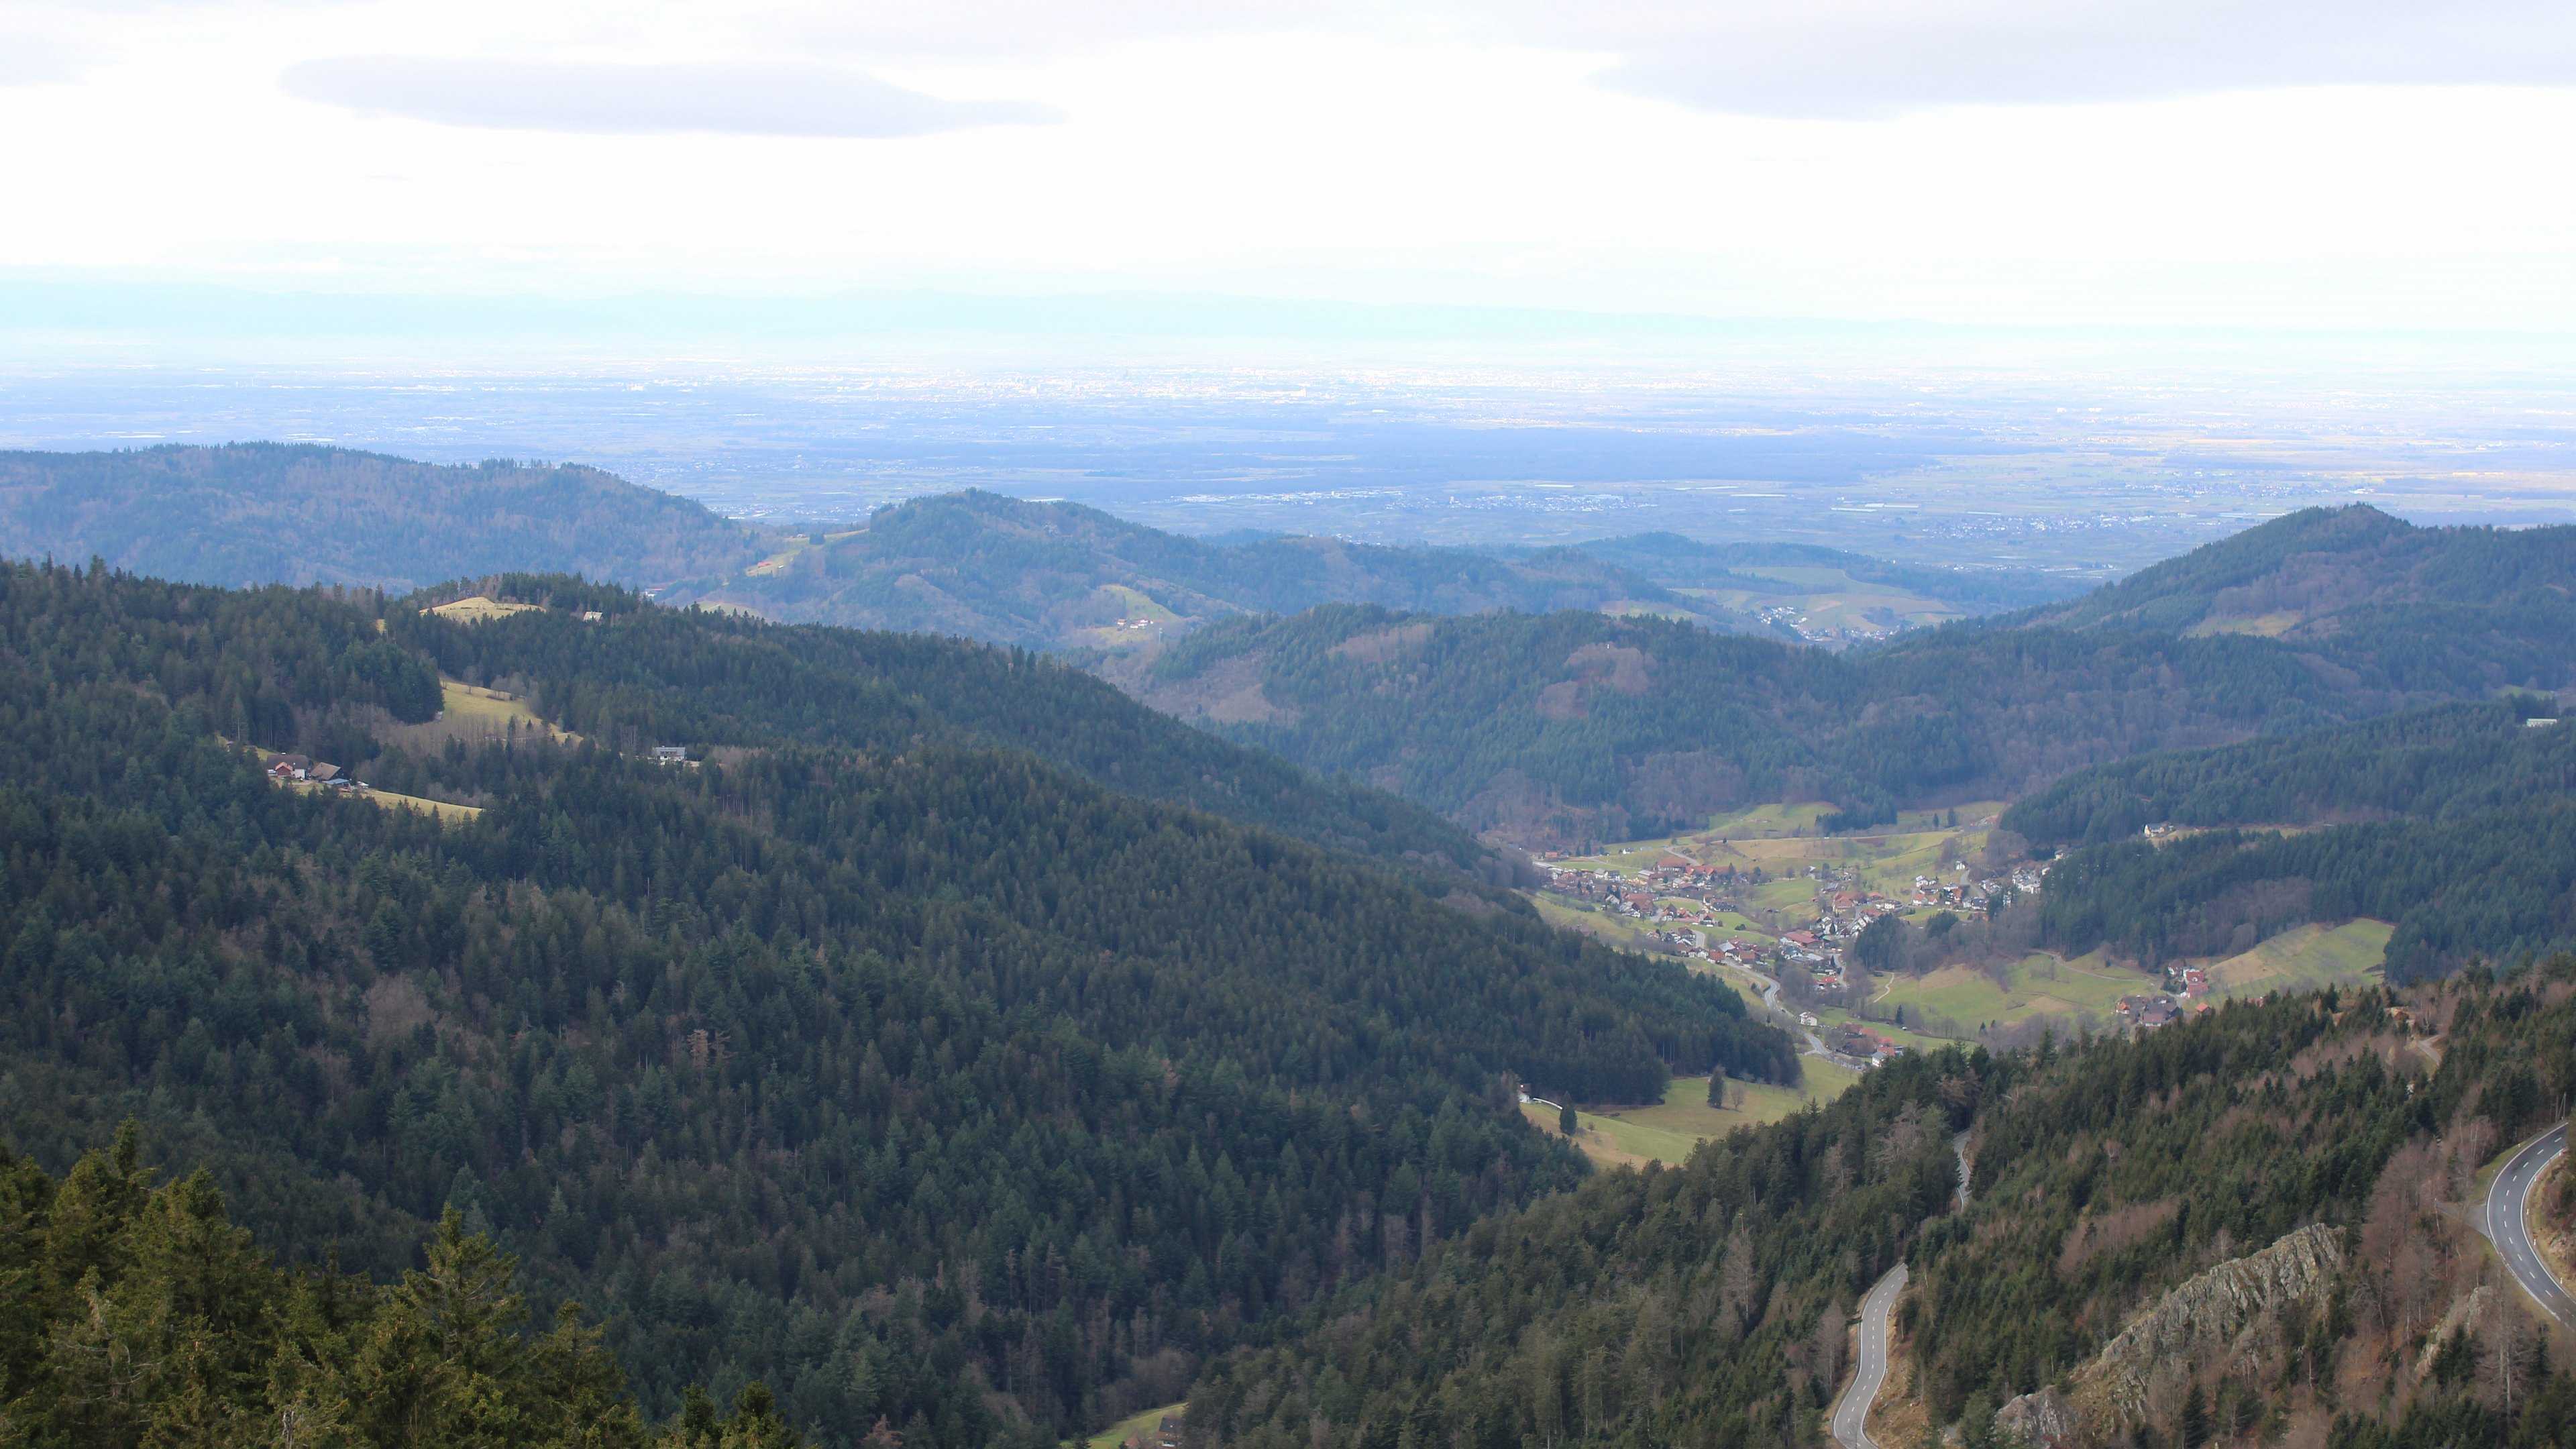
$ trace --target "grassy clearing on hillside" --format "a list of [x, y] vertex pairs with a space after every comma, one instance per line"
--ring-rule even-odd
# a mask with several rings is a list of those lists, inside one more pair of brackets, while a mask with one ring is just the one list
[[1888, 976], [1871, 1002], [1873, 1014], [1887, 1014], [1902, 1006], [1909, 1028], [1920, 1022], [1936, 1030], [1956, 1029], [1970, 1035], [1993, 1023], [2015, 1023], [2040, 1015], [2066, 1018], [2070, 1032], [2078, 1021], [2089, 1020], [2098, 1031], [2109, 1023], [2120, 996], [2157, 990], [2161, 979], [2141, 971], [2105, 962], [2097, 952], [2067, 962], [2040, 952], [2011, 965], [2006, 986], [1984, 972], [1964, 965], [1945, 967], [1918, 977]]
[[2243, 634], [2275, 639], [2304, 621], [2305, 615], [2297, 611], [2271, 613], [2254, 617], [2204, 621], [2187, 631], [2187, 636], [2198, 637], [2220, 634]]
[[[1912, 812], [1877, 835], [1821, 835], [1819, 821], [1833, 807], [1818, 803], [1761, 806], [1717, 816], [1707, 830], [1615, 844], [1594, 855], [1569, 861], [1573, 866], [1635, 875], [1669, 854], [1711, 866], [1731, 866], [1742, 873], [1758, 866], [1774, 879], [1759, 887], [1741, 887], [1747, 904], [1764, 911], [1801, 909], [1809, 904], [1816, 882], [1804, 873], [1813, 866], [1857, 876], [1851, 884], [1900, 897], [1909, 892], [1917, 875], [1932, 875], [1956, 883], [1950, 863], [1982, 852], [1991, 827], [1985, 823], [2002, 810], [2005, 801], [1976, 801], [1943, 812]], [[1955, 816], [1958, 826], [1939, 823]]]
[[432, 607], [425, 612], [462, 623], [473, 623], [508, 617], [517, 613], [538, 611], [540, 606], [514, 602], [497, 601], [479, 594]]
[[1704, 918], [1697, 924], [1714, 942], [1730, 938], [1742, 938], [1768, 944], [1774, 939], [1765, 929], [1741, 913], [1732, 911], [1718, 911]]
[[[462, 823], [470, 821], [482, 813], [481, 807], [461, 805], [391, 792], [370, 789], [348, 792], [351, 798], [365, 801], [385, 809], [406, 809], [428, 814], [448, 823]], [[312, 782], [289, 782], [288, 788], [310, 793], [327, 793], [330, 787]]]
[[1651, 927], [1633, 918], [1617, 916], [1589, 904], [1551, 893], [1537, 893], [1532, 898], [1543, 919], [1556, 926], [1589, 934], [1611, 944], [1635, 950], [1662, 951], [1666, 947], [1655, 938]]
[[501, 691], [471, 685], [441, 677], [441, 716], [416, 725], [381, 725], [373, 732], [381, 742], [425, 753], [438, 751], [452, 738], [471, 744], [514, 737], [531, 739], [550, 738], [576, 744], [579, 738], [538, 717], [524, 699]]
[[1783, 838], [1820, 833], [1822, 819], [1837, 808], [1826, 802], [1762, 804], [1715, 817], [1705, 831], [1692, 833], [1705, 838], [1726, 840]]
[[1107, 584], [1094, 587], [1093, 598], [1119, 610], [1119, 620], [1074, 631], [1082, 641], [1096, 647], [1127, 647], [1152, 642], [1162, 626], [1184, 622], [1181, 616], [1140, 591], [1126, 585]]
[[482, 814], [481, 807], [456, 804], [385, 791], [370, 790], [363, 792], [353, 792], [354, 796], [384, 808], [414, 810], [431, 815], [448, 823], [467, 823]]
[[[1803, 1081], [1795, 1087], [1746, 1083], [1742, 1110], [1712, 1108], [1706, 1104], [1707, 1077], [1674, 1078], [1661, 1103], [1597, 1113], [1578, 1107], [1581, 1129], [1574, 1144], [1599, 1167], [1640, 1166], [1651, 1160], [1679, 1166], [1697, 1145], [1739, 1127], [1767, 1124], [1829, 1101], [1858, 1080], [1859, 1073], [1816, 1057], [1801, 1057]], [[1558, 1126], [1556, 1109], [1532, 1102], [1522, 1109], [1535, 1126], [1554, 1134]]]
[[827, 533], [819, 546], [809, 534], [799, 534], [788, 539], [780, 550], [745, 569], [745, 576], [766, 577], [785, 573], [800, 556], [818, 547], [842, 541], [864, 531], [855, 529]]
[[2364, 918], [2331, 928], [2316, 924], [2303, 925], [2270, 938], [2246, 952], [2208, 965], [2213, 996], [2259, 995], [2276, 990], [2296, 990], [2377, 983], [2393, 925]]
[[1180, 1414], [1187, 1406], [1182, 1402], [1149, 1409], [1121, 1421], [1109, 1429], [1090, 1437], [1087, 1442], [1088, 1449], [1119, 1449], [1132, 1438], [1151, 1446], [1155, 1441], [1155, 1432], [1163, 1416]]
[[1953, 1039], [1933, 1036], [1908, 1028], [1900, 1028], [1882, 1020], [1870, 1020], [1841, 1009], [1828, 1007], [1815, 1010], [1821, 1024], [1819, 1030], [1850, 1022], [1858, 1022], [1879, 1035], [1914, 1051], [1933, 1051], [1956, 1043]]

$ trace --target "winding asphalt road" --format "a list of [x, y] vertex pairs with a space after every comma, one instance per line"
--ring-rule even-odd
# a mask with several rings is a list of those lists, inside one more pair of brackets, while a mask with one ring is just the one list
[[2576, 1300], [2545, 1266], [2528, 1233], [2527, 1216], [2531, 1192], [2547, 1166], [2566, 1150], [2568, 1126], [2563, 1122], [2514, 1150], [2499, 1170], [2485, 1199], [2478, 1226], [2494, 1245], [2511, 1276], [2563, 1328], [2576, 1328]]
[[1831, 1433], [1845, 1449], [1878, 1449], [1865, 1428], [1866, 1417], [1886, 1377], [1888, 1366], [1887, 1350], [1892, 1309], [1907, 1280], [1907, 1268], [1900, 1262], [1876, 1283], [1862, 1304], [1858, 1355], [1853, 1378], [1836, 1405], [1831, 1420]]
[[[1908, 1281], [1907, 1267], [1900, 1262], [1877, 1282], [1862, 1304], [1858, 1355], [1853, 1379], [1837, 1402], [1830, 1423], [1831, 1435], [1846, 1449], [1878, 1449], [1866, 1430], [1866, 1417], [1884, 1383], [1887, 1372], [1893, 1306]], [[1961, 1209], [1967, 1205], [1970, 1167], [1964, 1151], [1968, 1134], [1962, 1131], [1952, 1139], [1957, 1164], [1956, 1203]]]
[[1797, 1023], [1794, 1016], [1779, 1005], [1778, 997], [1782, 984], [1775, 978], [1741, 965], [1736, 965], [1736, 969], [1762, 983], [1761, 997], [1767, 1012], [1781, 1024], [1798, 1033], [1807, 1043], [1805, 1054], [1819, 1055], [1844, 1066], [1863, 1065], [1833, 1052], [1816, 1032]]

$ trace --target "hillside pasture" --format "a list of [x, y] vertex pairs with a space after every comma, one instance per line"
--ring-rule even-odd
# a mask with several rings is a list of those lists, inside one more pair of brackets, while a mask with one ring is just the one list
[[1948, 966], [1919, 976], [1886, 976], [1870, 1004], [1872, 1016], [1887, 1016], [1902, 1008], [1907, 1026], [1973, 1034], [1989, 1024], [2015, 1024], [2037, 1016], [2063, 1017], [2070, 1032], [2081, 1022], [2100, 1029], [2111, 1021], [2120, 996], [2157, 990], [2160, 979], [2140, 970], [2108, 963], [2096, 953], [2067, 961], [2046, 953], [2035, 953], [2009, 966], [2004, 984], [1985, 971], [1965, 965]]
[[2278, 990], [2305, 990], [2378, 984], [2386, 949], [2395, 929], [2390, 923], [2363, 918], [2330, 927], [2311, 922], [2273, 936], [2241, 954], [2208, 964], [2213, 995], [2225, 997], [2259, 995]]
[[[1674, 1077], [1660, 1103], [1592, 1111], [1577, 1105], [1581, 1129], [1573, 1144], [1599, 1167], [1642, 1166], [1651, 1160], [1679, 1166], [1699, 1144], [1740, 1127], [1766, 1125], [1832, 1099], [1858, 1080], [1859, 1073], [1815, 1056], [1803, 1056], [1801, 1083], [1792, 1086], [1740, 1082], [1744, 1105], [1739, 1110], [1707, 1106], [1707, 1077]], [[1531, 1102], [1522, 1109], [1532, 1123], [1553, 1135], [1558, 1126], [1555, 1108]]]

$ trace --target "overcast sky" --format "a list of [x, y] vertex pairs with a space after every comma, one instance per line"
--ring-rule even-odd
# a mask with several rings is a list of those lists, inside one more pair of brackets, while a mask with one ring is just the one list
[[1128, 289], [1777, 317], [2576, 331], [2576, 5], [2564, 0], [2104, 3], [2081, 0], [1424, 0], [1420, 3], [958, 0], [919, 4], [330, 0], [0, 4], [0, 268], [18, 277], [73, 274], [407, 292], [823, 291], [908, 286], [999, 293]]

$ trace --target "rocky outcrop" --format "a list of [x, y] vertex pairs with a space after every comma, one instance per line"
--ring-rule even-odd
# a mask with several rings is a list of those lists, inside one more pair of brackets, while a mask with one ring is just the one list
[[2220, 1264], [2179, 1285], [2104, 1346], [2100, 1354], [2077, 1372], [2069, 1398], [2084, 1422], [2105, 1431], [2148, 1416], [2150, 1397], [2160, 1378], [2187, 1375], [2214, 1353], [2241, 1354], [2288, 1303], [2320, 1300], [2345, 1258], [2338, 1230], [2315, 1223], [2295, 1231], [2256, 1253]]
[[2486, 1285], [2478, 1285], [2471, 1293], [2454, 1300], [2427, 1338], [2416, 1365], [2417, 1377], [2430, 1376], [2443, 1346], [2464, 1326], [2483, 1323], [2493, 1302], [2492, 1290]]
[[2079, 1443], [2077, 1414], [2072, 1403], [2051, 1388], [2013, 1398], [1995, 1416], [1996, 1439], [2002, 1444], [2022, 1446], [2026, 1449], [2072, 1449]]

